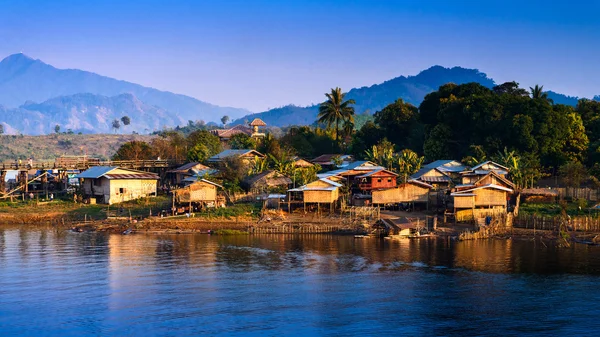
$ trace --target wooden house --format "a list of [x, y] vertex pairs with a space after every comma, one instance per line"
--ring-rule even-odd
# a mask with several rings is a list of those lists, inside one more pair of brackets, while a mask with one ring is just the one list
[[462, 172], [468, 168], [460, 162], [455, 160], [437, 160], [427, 164], [421, 167], [426, 170], [436, 169], [452, 179], [459, 179]]
[[[323, 154], [311, 160], [312, 164], [317, 164], [324, 168], [333, 169], [345, 167], [354, 161], [354, 157], [352, 155], [336, 154]], [[340, 161], [340, 163], [335, 163], [336, 159]]]
[[196, 175], [200, 172], [211, 169], [209, 167], [197, 162], [191, 162], [174, 169], [167, 171], [171, 179], [171, 183], [175, 185], [184, 185], [184, 179]]
[[217, 135], [222, 142], [226, 142], [232, 137], [237, 134], [245, 134], [249, 136], [252, 136], [252, 130], [250, 127], [243, 125], [240, 124], [227, 129], [219, 129], [211, 130], [211, 133]]
[[491, 161], [487, 161], [467, 170], [461, 172], [461, 184], [471, 184], [485, 176], [490, 172], [494, 172], [500, 176], [505, 177], [509, 173], [509, 169], [506, 167]]
[[214, 204], [217, 200], [217, 189], [222, 187], [222, 186], [213, 182], [203, 179], [201, 179], [184, 187], [171, 191], [173, 192], [174, 202], [180, 204], [188, 204], [192, 203], [198, 205]]
[[378, 189], [382, 189], [393, 188], [397, 186], [397, 174], [388, 170], [381, 168], [374, 170], [370, 171], [361, 175], [356, 176], [354, 179], [359, 189], [363, 192], [369, 193], [370, 191]]
[[452, 182], [452, 178], [438, 168], [430, 168], [424, 167], [410, 177], [410, 180], [415, 180], [423, 182], [430, 185], [435, 189], [447, 189], [451, 186]]
[[296, 168], [306, 168], [313, 167], [314, 165], [314, 164], [306, 160], [299, 157], [293, 157], [292, 160]]
[[158, 174], [129, 169], [107, 166], [92, 167], [75, 177], [83, 180], [83, 185], [84, 196], [93, 202], [111, 204], [132, 200], [151, 195], [156, 195], [157, 185], [159, 178]]
[[429, 203], [429, 193], [433, 186], [418, 180], [409, 180], [408, 182], [400, 184], [398, 187], [392, 188], [374, 190], [371, 192], [372, 196], [372, 204], [376, 205], [380, 205], [404, 203]]
[[243, 182], [243, 186], [250, 192], [256, 194], [263, 194], [280, 191], [285, 191], [293, 184], [292, 180], [288, 177], [276, 171], [272, 170], [270, 170], [251, 176], [247, 177]]
[[331, 210], [333, 210], [340, 196], [340, 192], [339, 189], [344, 185], [325, 178], [320, 179], [300, 187], [288, 190], [288, 202], [295, 201], [299, 201], [303, 203], [305, 208], [307, 204], [315, 204], [319, 207], [322, 205], [329, 205]]
[[217, 165], [222, 164], [227, 160], [231, 158], [240, 158], [246, 165], [250, 164], [254, 162], [256, 158], [263, 158], [266, 156], [255, 150], [245, 149], [228, 149], [230, 150], [225, 150], [218, 154], [211, 157], [207, 160], [208, 163], [217, 164]]
[[488, 174], [471, 184], [457, 185], [451, 194], [454, 205], [454, 211], [457, 221], [471, 220], [484, 217], [490, 215], [506, 213], [508, 201], [515, 188], [514, 184], [507, 179], [491, 170]]

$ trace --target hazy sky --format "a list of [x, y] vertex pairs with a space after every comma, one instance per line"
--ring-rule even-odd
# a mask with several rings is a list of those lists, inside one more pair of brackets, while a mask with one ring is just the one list
[[291, 103], [302, 105], [320, 102], [325, 91], [336, 85], [345, 89], [375, 84], [400, 75], [412, 75], [435, 64], [477, 68], [499, 82], [515, 80], [525, 87], [540, 83], [546, 89], [577, 96], [592, 96], [600, 93], [600, 1], [525, 1], [455, 1], [354, 1], [348, 0], [282, 1], [201, 1], [127, 1], [52, 1], [0, 0], [0, 58], [20, 51], [60, 68], [78, 68], [160, 89], [189, 95], [217, 105], [243, 107], [258, 111]]

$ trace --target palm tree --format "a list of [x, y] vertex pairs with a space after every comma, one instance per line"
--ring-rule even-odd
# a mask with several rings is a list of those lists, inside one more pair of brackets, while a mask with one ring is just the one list
[[424, 157], [420, 157], [413, 151], [409, 149], [406, 149], [401, 151], [397, 158], [398, 162], [398, 172], [403, 182], [408, 182], [408, 177], [420, 170], [422, 165], [424, 161]]
[[331, 93], [326, 93], [327, 100], [319, 105], [318, 123], [326, 123], [329, 129], [333, 125], [335, 125], [335, 141], [338, 142], [339, 126], [340, 121], [349, 121], [353, 122], [354, 109], [351, 105], [356, 103], [353, 99], [351, 99], [344, 101], [345, 93], [343, 93], [341, 88], [337, 87], [335, 89], [331, 89]]
[[536, 84], [534, 87], [530, 87], [530, 89], [531, 95], [533, 99], [548, 99], [548, 97], [547, 93], [543, 92], [543, 86], [544, 85], [540, 86]]

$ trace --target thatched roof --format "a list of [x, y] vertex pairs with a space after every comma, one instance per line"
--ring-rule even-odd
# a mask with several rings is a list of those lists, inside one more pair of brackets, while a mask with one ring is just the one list
[[262, 187], [270, 187], [287, 186], [292, 184], [292, 180], [288, 177], [276, 171], [270, 170], [251, 176], [244, 180], [244, 184], [251, 188]]
[[259, 118], [255, 118], [250, 124], [252, 126], [265, 126], [267, 125], [264, 121]]

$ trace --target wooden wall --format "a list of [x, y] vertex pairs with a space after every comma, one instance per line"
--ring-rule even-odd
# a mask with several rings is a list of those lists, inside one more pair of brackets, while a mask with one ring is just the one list
[[[178, 198], [178, 202], [182, 203], [197, 202], [214, 202], [217, 198], [217, 187], [213, 185], [202, 182], [196, 182], [186, 187], [176, 190], [175, 192]], [[191, 201], [190, 198], [190, 193], [191, 195]]]
[[374, 190], [372, 193], [372, 204], [383, 204], [407, 202], [428, 202], [429, 187], [428, 188], [413, 184], [403, 184], [396, 188], [381, 190]]
[[329, 203], [337, 201], [339, 194], [339, 188], [331, 191], [317, 191], [311, 190], [303, 192], [304, 202], [309, 203]]
[[475, 206], [506, 206], [507, 202], [507, 192], [499, 190], [488, 188], [482, 188], [484, 189], [475, 190], [474, 193], [476, 194], [475, 201]]

